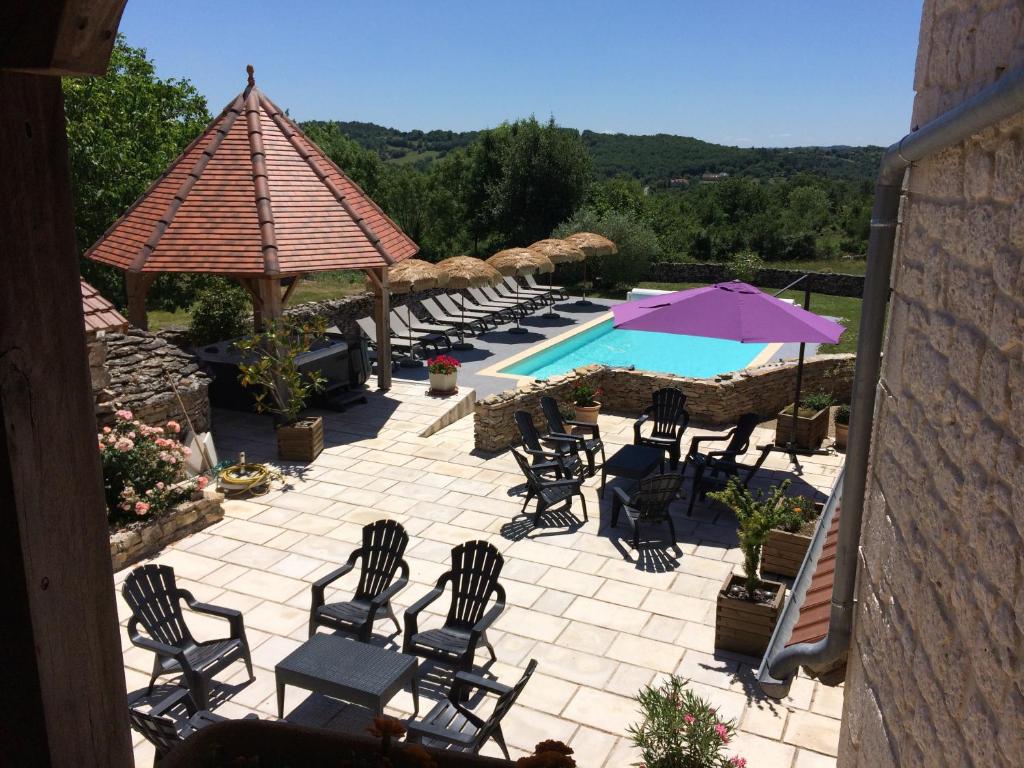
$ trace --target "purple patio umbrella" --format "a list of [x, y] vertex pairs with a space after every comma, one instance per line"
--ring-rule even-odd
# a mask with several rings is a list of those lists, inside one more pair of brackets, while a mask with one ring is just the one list
[[[746, 343], [770, 343], [801, 342], [797, 372], [795, 404], [799, 404], [805, 343], [836, 343], [845, 329], [842, 325], [772, 296], [740, 281], [731, 281], [628, 302], [613, 307], [614, 328], [728, 339]], [[794, 438], [796, 433], [797, 408], [794, 407]]]

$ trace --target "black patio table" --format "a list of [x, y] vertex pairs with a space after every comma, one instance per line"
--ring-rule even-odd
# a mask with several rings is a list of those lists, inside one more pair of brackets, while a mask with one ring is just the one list
[[664, 452], [662, 449], [643, 445], [625, 445], [617, 451], [603, 463], [601, 473], [601, 485], [600, 494], [603, 498], [607, 475], [618, 476], [633, 480], [640, 480], [652, 473], [657, 468], [663, 465]]
[[384, 706], [407, 682], [411, 684], [414, 706], [414, 714], [418, 714], [417, 657], [370, 645], [340, 636], [320, 633], [316, 634], [275, 666], [277, 690], [278, 714], [283, 719], [285, 685], [290, 685], [368, 707], [378, 715], [382, 715]]

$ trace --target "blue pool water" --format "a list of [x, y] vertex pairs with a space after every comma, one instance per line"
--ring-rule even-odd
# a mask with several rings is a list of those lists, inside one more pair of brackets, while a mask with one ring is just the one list
[[564, 373], [583, 365], [598, 363], [613, 366], [633, 366], [637, 369], [700, 378], [705, 378], [745, 368], [765, 348], [765, 344], [740, 342], [692, 336], [614, 329], [612, 318], [504, 368], [499, 372], [541, 379]]

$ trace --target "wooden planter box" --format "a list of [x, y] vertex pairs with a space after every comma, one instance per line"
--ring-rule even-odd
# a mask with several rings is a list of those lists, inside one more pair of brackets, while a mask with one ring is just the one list
[[[813, 536], [773, 529], [769, 534], [762, 551], [761, 571], [795, 579], [802, 564]], [[823, 510], [824, 504], [816, 501], [815, 508], [819, 517]]]
[[317, 416], [299, 420], [295, 424], [277, 427], [278, 455], [280, 459], [285, 460], [311, 462], [323, 451], [324, 443], [323, 421], [321, 417]]
[[766, 650], [780, 614], [785, 594], [785, 586], [780, 583], [762, 580], [762, 587], [774, 587], [776, 591], [772, 602], [768, 604], [756, 603], [743, 599], [728, 597], [730, 587], [745, 580], [741, 575], [728, 574], [717, 597], [715, 633], [715, 648], [760, 658]]
[[810, 417], [797, 416], [797, 424], [796, 439], [792, 441], [793, 417], [791, 413], [780, 412], [777, 416], [776, 427], [775, 444], [781, 446], [794, 442], [798, 447], [808, 449], [817, 449], [827, 437], [829, 424], [829, 408], [824, 408]]

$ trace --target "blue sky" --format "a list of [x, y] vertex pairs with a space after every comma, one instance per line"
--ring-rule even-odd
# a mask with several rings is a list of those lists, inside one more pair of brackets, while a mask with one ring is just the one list
[[728, 144], [762, 146], [890, 143], [908, 131], [921, 3], [910, 0], [805, 0], [732, 0], [506, 1], [390, 0], [385, 1], [263, 0], [129, 0], [120, 28], [131, 44], [147, 48], [162, 77], [189, 77], [206, 96], [214, 114], [245, 86], [245, 64], [254, 64], [258, 85], [294, 117], [368, 121], [404, 129], [474, 130], [532, 114], [573, 127], [634, 134], [673, 133]]

